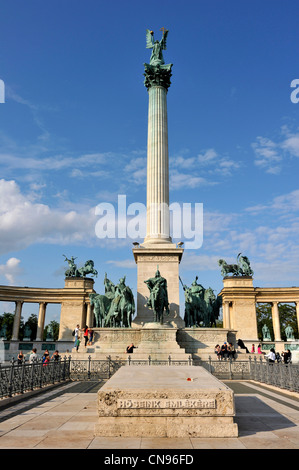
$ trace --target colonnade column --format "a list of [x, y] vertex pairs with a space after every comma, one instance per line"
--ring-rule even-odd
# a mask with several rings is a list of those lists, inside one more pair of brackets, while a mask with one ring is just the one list
[[91, 306], [90, 303], [87, 303], [87, 320], [86, 324], [91, 328], [93, 327], [93, 311]]
[[279, 315], [278, 302], [272, 302], [272, 318], [274, 334], [274, 340], [277, 341], [281, 341], [281, 335], [280, 326]]
[[224, 301], [223, 304], [223, 328], [230, 329], [230, 312], [229, 301]]
[[297, 301], [296, 303], [295, 301], [296, 310], [297, 318], [297, 322], [298, 330], [299, 332], [299, 301]]
[[47, 304], [44, 302], [40, 302], [39, 305], [38, 324], [37, 328], [36, 341], [42, 341], [43, 337], [44, 327], [45, 322], [46, 306]]
[[15, 309], [14, 321], [13, 325], [12, 340], [14, 341], [18, 341], [19, 339], [19, 333], [21, 317], [23, 301], [16, 301], [15, 304], [16, 304]]

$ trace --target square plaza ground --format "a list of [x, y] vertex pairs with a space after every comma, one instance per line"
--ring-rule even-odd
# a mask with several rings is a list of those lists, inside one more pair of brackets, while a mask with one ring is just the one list
[[97, 391], [103, 385], [98, 382], [72, 382], [9, 406], [0, 409], [0, 449], [183, 449], [187, 450], [208, 449], [299, 449], [299, 395], [282, 391], [272, 387], [264, 386], [252, 381], [223, 381], [234, 391], [236, 411], [235, 421], [238, 425], [239, 434], [237, 438], [121, 438], [117, 437], [109, 438], [94, 436], [94, 425], [98, 422], [97, 403]]

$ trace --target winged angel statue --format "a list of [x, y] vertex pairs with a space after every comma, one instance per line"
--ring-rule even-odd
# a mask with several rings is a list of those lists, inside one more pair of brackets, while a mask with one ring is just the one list
[[162, 52], [164, 50], [166, 50], [166, 42], [168, 31], [162, 28], [163, 32], [162, 39], [159, 41], [154, 39], [154, 35], [153, 31], [146, 30], [146, 49], [152, 49], [152, 53], [150, 59], [150, 64], [144, 64], [145, 68], [145, 74], [144, 72], [145, 79], [144, 84], [148, 89], [153, 86], [156, 85], [165, 87], [167, 90], [170, 85], [170, 81], [172, 64], [165, 64]]
[[149, 49], [153, 49], [152, 52], [150, 60], [150, 65], [164, 65], [165, 63], [162, 52], [162, 50], [166, 50], [166, 43], [168, 32], [169, 31], [163, 29], [163, 33], [162, 38], [160, 41], [156, 40], [154, 40], [154, 32], [147, 29], [146, 32], [146, 48]]

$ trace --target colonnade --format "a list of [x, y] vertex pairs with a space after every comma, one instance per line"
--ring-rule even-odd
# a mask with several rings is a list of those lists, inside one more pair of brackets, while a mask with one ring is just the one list
[[[13, 328], [12, 335], [12, 341], [19, 341], [19, 334], [22, 312], [24, 301], [19, 300], [15, 302], [15, 308]], [[39, 309], [37, 327], [37, 331], [35, 341], [42, 341], [45, 326], [46, 312], [47, 307], [48, 303], [43, 301], [39, 303]], [[83, 313], [82, 318], [80, 323], [80, 327], [87, 325], [91, 327], [93, 326], [93, 310], [90, 303], [84, 303]]]
[[[259, 303], [267, 303], [271, 305], [272, 316], [272, 320], [274, 336], [274, 341], [282, 341], [281, 336], [280, 320], [279, 311], [279, 303], [283, 303], [278, 301], [274, 301], [270, 302], [256, 302]], [[232, 312], [234, 311], [234, 301], [229, 301], [224, 301], [222, 306], [223, 310], [223, 324], [224, 328], [233, 329], [234, 327], [233, 322], [234, 324]], [[299, 301], [297, 302], [287, 302], [295, 304], [296, 308], [296, 312], [298, 329], [299, 331]]]
[[81, 278], [65, 278], [65, 288], [56, 289], [52, 288], [35, 288], [7, 286], [0, 286], [0, 301], [5, 302], [14, 302], [15, 306], [14, 319], [12, 335], [12, 341], [18, 341], [23, 307], [25, 303], [35, 304], [39, 305], [37, 328], [35, 341], [42, 341], [44, 331], [48, 304], [56, 304], [61, 305], [60, 321], [59, 336], [58, 340], [72, 340], [71, 332], [78, 323], [82, 329], [86, 324], [90, 327], [93, 326], [93, 310], [90, 304], [89, 297], [89, 293], [94, 293], [93, 286], [94, 282], [93, 279]]

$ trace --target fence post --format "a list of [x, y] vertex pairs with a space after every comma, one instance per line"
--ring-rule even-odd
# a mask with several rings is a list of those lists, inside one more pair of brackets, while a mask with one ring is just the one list
[[108, 377], [110, 380], [111, 376], [111, 369], [110, 371], [111, 365], [111, 357], [109, 354], [108, 359]]
[[88, 361], [88, 380], [90, 380], [91, 374], [91, 357], [89, 354]]
[[292, 366], [293, 365], [289, 363], [288, 365], [290, 380], [289, 378], [290, 384], [290, 389], [291, 391], [295, 390], [293, 380]]
[[231, 381], [233, 376], [232, 371], [232, 359], [230, 356], [229, 361], [229, 375]]
[[151, 365], [151, 356], [149, 355], [148, 357], [149, 365]]
[[8, 397], [12, 397], [13, 384], [14, 372], [14, 361], [15, 363], [14, 357], [11, 361], [11, 366], [9, 378]]
[[20, 393], [23, 394], [24, 392], [24, 382], [25, 366], [25, 359], [23, 359], [22, 364], [21, 378], [21, 382]]
[[171, 364], [171, 357], [169, 354], [168, 361], [170, 367]]

